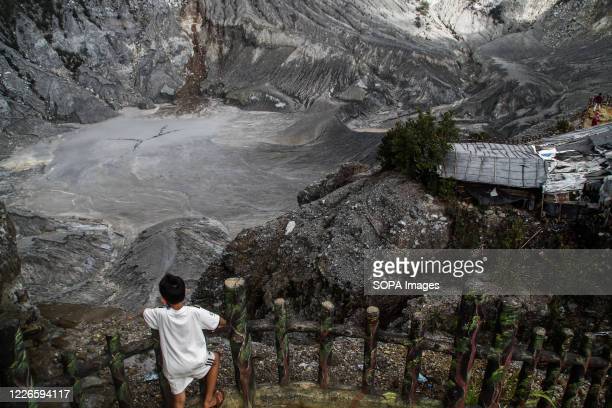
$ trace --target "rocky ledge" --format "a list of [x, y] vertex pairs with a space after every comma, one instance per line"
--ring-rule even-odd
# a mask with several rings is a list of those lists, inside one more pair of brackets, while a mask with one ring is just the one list
[[[363, 296], [362, 270], [365, 252], [369, 250], [389, 250], [407, 248], [445, 248], [449, 239], [449, 225], [443, 204], [424, 192], [421, 186], [396, 173], [378, 173], [367, 175], [366, 168], [360, 165], [350, 164], [342, 167], [339, 172], [299, 193], [300, 201], [306, 204], [260, 227], [244, 230], [226, 248], [222, 256], [210, 266], [201, 278], [192, 300], [210, 307], [220, 306], [223, 281], [228, 277], [239, 276], [247, 278], [252, 309], [263, 315], [276, 297], [285, 297], [292, 300], [292, 307], [307, 316], [318, 313], [320, 302], [325, 299], [333, 299], [338, 306], [338, 318], [350, 316], [372, 301], [385, 309], [390, 316], [400, 312], [406, 300], [396, 296], [369, 298]], [[316, 200], [307, 203], [309, 197]]]

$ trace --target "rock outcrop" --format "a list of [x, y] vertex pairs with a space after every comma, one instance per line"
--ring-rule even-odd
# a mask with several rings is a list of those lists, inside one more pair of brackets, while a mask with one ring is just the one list
[[17, 250], [16, 237], [16, 230], [2, 202], [0, 202], [0, 385], [5, 386], [10, 385], [10, 368], [14, 361], [15, 357], [14, 347], [16, 334], [20, 328], [26, 335], [39, 334], [42, 328], [35, 323], [39, 317], [38, 309], [30, 303], [27, 291], [23, 287], [21, 278], [21, 261]]
[[260, 315], [265, 314], [276, 297], [285, 297], [292, 300], [292, 308], [305, 316], [314, 316], [319, 310], [321, 300], [332, 299], [338, 306], [339, 317], [352, 315], [372, 301], [384, 307], [388, 318], [401, 312], [405, 299], [393, 296], [368, 299], [363, 295], [364, 254], [367, 250], [409, 248], [442, 248], [446, 246], [449, 234], [443, 206], [424, 192], [419, 185], [396, 173], [383, 173], [359, 179], [321, 197], [260, 227], [245, 230], [228, 245], [220, 259], [214, 262], [202, 276], [192, 299], [207, 306], [220, 306], [223, 280], [229, 277], [237, 276], [246, 277], [253, 311]]
[[340, 167], [338, 171], [330, 174], [324, 179], [313, 183], [309, 185], [303, 190], [298, 193], [297, 199], [299, 205], [303, 205], [319, 199], [325, 196], [341, 187], [354, 181], [360, 177], [364, 177], [371, 175], [369, 166], [361, 163], [343, 163]]
[[110, 225], [98, 220], [69, 217], [44, 218], [28, 212], [16, 210], [11, 214], [20, 236], [19, 251], [22, 255], [22, 275], [19, 280], [27, 287], [33, 301], [40, 303], [64, 303], [98, 305], [104, 304], [134, 310], [146, 305], [155, 305], [158, 301], [158, 282], [164, 273], [172, 273], [183, 277], [191, 289], [211, 261], [219, 255], [229, 240], [229, 235], [222, 223], [206, 218], [189, 218], [169, 220], [150, 227], [141, 232], [132, 243], [127, 244], [125, 237], [114, 231]]
[[9, 218], [4, 205], [0, 201], [0, 305], [13, 304], [14, 288], [17, 283], [17, 279], [20, 274], [21, 266], [20, 259], [17, 252], [16, 237], [15, 227]]
[[187, 218], [166, 221], [144, 230], [124, 253], [107, 278], [115, 289], [113, 294], [105, 303], [131, 310], [144, 306], [155, 306], [159, 304], [158, 282], [165, 273], [171, 273], [180, 276], [185, 280], [188, 291], [188, 295], [210, 263], [217, 259], [229, 241], [229, 233], [221, 223], [207, 218]]
[[70, 217], [42, 217], [27, 211], [14, 210], [11, 214], [19, 234], [19, 251], [22, 257], [22, 280], [27, 287], [33, 300], [38, 303], [58, 302], [63, 303], [101, 303], [113, 293], [113, 288], [104, 277], [112, 265], [123, 242], [123, 238], [115, 234], [109, 225], [99, 220]]

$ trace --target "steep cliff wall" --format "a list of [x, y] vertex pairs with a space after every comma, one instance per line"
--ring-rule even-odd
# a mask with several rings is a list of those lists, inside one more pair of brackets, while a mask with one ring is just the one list
[[193, 50], [191, 41], [180, 26], [180, 4], [166, 0], [94, 1], [29, 1], [3, 0], [0, 16], [0, 129], [6, 138], [0, 138], [0, 153], [18, 144], [58, 131], [48, 123], [67, 122], [90, 123], [112, 117], [117, 109], [127, 105], [149, 106], [154, 102], [170, 101], [184, 82], [184, 68]]
[[[288, 0], [132, 0], [126, 1], [62, 0], [28, 1], [2, 0], [0, 35], [0, 153], [12, 150], [15, 146], [60, 130], [57, 123], [70, 122], [90, 123], [111, 117], [117, 109], [127, 105], [150, 106], [152, 102], [186, 100], [194, 105], [205, 94], [220, 96], [243, 106], [283, 110], [304, 109], [320, 98], [336, 98], [351, 104], [348, 114], [368, 125], [384, 125], [390, 118], [424, 108], [453, 104], [468, 121], [487, 123], [507, 136], [517, 134], [546, 118], [563, 113], [558, 104], [577, 95], [583, 102], [584, 96], [606, 85], [605, 73], [596, 68], [610, 65], [610, 0], [388, 0], [370, 1]], [[578, 70], [589, 76], [585, 81], [571, 76]], [[531, 107], [542, 113], [528, 112]], [[576, 101], [568, 107], [576, 110]]]

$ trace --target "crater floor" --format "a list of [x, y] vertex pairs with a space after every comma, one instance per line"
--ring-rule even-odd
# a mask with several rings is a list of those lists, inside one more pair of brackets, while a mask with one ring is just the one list
[[[290, 114], [245, 111], [218, 104], [200, 115], [178, 116], [161, 115], [157, 109], [146, 111], [126, 108], [119, 117], [96, 124], [84, 126], [46, 142], [37, 144], [22, 150], [0, 163], [0, 170], [13, 175], [20, 174], [7, 200], [10, 207], [28, 210], [44, 216], [72, 216], [101, 219], [111, 224], [114, 230], [132, 238], [146, 227], [174, 218], [205, 216], [219, 220], [226, 225], [233, 236], [244, 227], [257, 225], [296, 205], [296, 193], [307, 184], [330, 170], [338, 163], [371, 153], [377, 142], [377, 137], [362, 134], [349, 136], [361, 141], [342, 144], [342, 132], [336, 136], [324, 137], [326, 123], [333, 122], [330, 115]], [[302, 135], [300, 121], [318, 120], [322, 128], [317, 135]]]

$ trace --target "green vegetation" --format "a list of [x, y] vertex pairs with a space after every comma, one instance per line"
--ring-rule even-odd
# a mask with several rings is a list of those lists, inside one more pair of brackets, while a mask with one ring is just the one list
[[454, 185], [452, 181], [440, 179], [437, 173], [438, 168], [442, 163], [446, 155], [452, 148], [451, 143], [458, 140], [459, 131], [455, 124], [451, 113], [445, 113], [438, 122], [431, 113], [420, 113], [417, 118], [399, 123], [385, 135], [379, 148], [378, 156], [383, 168], [388, 170], [393, 169], [397, 170], [408, 176], [421, 182], [430, 190], [443, 195], [448, 194]]
[[429, 5], [428, 1], [424, 0], [422, 0], [418, 6], [417, 5], [416, 11], [421, 14], [425, 16], [428, 15], [429, 9]]
[[500, 4], [490, 10], [489, 15], [493, 20], [496, 24], [502, 24], [505, 22], [503, 18], [503, 8], [502, 4]]
[[487, 133], [483, 131], [479, 132], [474, 132], [470, 134], [469, 138], [471, 142], [491, 142], [492, 140], [491, 136]]
[[556, 405], [555, 400], [548, 393], [541, 391], [534, 391], [530, 394], [530, 398], [527, 403], [527, 407], [536, 407], [540, 399], [544, 399], [550, 406], [555, 407]]
[[479, 224], [474, 221], [474, 214], [466, 208], [462, 207], [456, 203], [448, 208], [448, 215], [453, 221], [451, 233], [452, 237], [450, 248], [465, 249], [479, 248], [481, 245], [481, 228]]
[[492, 247], [496, 249], [515, 249], [520, 248], [528, 237], [529, 232], [527, 226], [522, 218], [518, 216], [507, 217], [497, 234], [497, 241]]
[[560, 133], [567, 133], [573, 131], [574, 129], [570, 122], [566, 119], [561, 119], [563, 120], [558, 120], [555, 127], [555, 131], [559, 132]]

